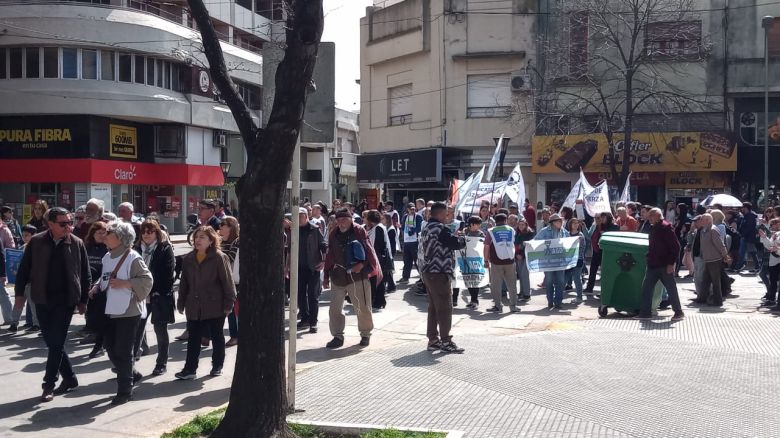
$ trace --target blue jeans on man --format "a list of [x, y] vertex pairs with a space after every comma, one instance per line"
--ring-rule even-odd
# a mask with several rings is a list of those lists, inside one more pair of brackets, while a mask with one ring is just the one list
[[562, 304], [565, 284], [565, 273], [565, 270], [545, 272], [545, 279], [544, 283], [547, 296], [548, 307], [559, 306]]
[[754, 269], [759, 270], [761, 266], [760, 262], [757, 255], [756, 248], [756, 244], [752, 242], [748, 242], [743, 238], [740, 242], [738, 257], [738, 261], [735, 265], [735, 269], [743, 269], [746, 265], [746, 255], [749, 253], [753, 260], [754, 264]]
[[412, 242], [404, 242], [403, 247], [403, 264], [402, 279], [407, 280], [409, 279], [413, 265], [415, 264], [418, 256], [418, 241]]

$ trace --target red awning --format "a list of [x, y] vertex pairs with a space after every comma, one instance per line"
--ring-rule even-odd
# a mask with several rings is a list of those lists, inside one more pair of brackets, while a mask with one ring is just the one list
[[96, 183], [152, 185], [224, 186], [224, 179], [220, 166], [213, 166], [182, 164], [163, 164], [87, 159], [1, 159], [0, 164], [0, 183]]

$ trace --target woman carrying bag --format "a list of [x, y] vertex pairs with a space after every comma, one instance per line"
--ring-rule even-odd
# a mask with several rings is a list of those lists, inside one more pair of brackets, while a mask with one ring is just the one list
[[[381, 224], [382, 216], [378, 210], [371, 210], [367, 212], [366, 221], [366, 228], [368, 237], [374, 248], [383, 274], [383, 279], [392, 276], [393, 266], [393, 261], [390, 250], [389, 238], [385, 227]], [[378, 281], [377, 277], [371, 277], [370, 281], [372, 292], [372, 306], [374, 310], [386, 308], [385, 289], [386, 281]]]
[[[153, 284], [150, 295], [147, 299], [147, 309], [151, 318], [157, 340], [158, 352], [155, 367], [151, 375], [158, 376], [164, 374], [167, 370], [169, 339], [167, 325], [175, 322], [173, 286], [175, 273], [175, 258], [173, 248], [166, 238], [158, 223], [153, 220], [148, 220], [140, 225], [141, 238], [134, 250], [141, 254], [153, 277]], [[136, 356], [145, 332], [146, 324], [149, 316], [139, 321], [134, 350]]]
[[195, 378], [201, 349], [201, 337], [207, 330], [211, 335], [213, 347], [211, 377], [221, 376], [225, 357], [225, 341], [223, 331], [226, 316], [232, 311], [236, 298], [236, 294], [230, 260], [219, 248], [220, 238], [211, 226], [201, 226], [194, 233], [194, 250], [183, 259], [177, 306], [179, 313], [186, 314], [188, 335], [187, 358], [183, 370], [174, 376], [180, 380], [191, 380]]

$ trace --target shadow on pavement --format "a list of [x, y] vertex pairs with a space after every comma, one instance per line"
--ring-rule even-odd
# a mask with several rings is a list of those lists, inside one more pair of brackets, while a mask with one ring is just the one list
[[[37, 410], [29, 419], [30, 423], [17, 426], [10, 429], [19, 432], [31, 432], [40, 431], [53, 428], [60, 428], [78, 426], [89, 424], [95, 422], [96, 417], [105, 412], [111, 407], [109, 398], [101, 400], [97, 400], [74, 406]], [[38, 399], [29, 399], [17, 403], [26, 403], [31, 407], [39, 408], [36, 404]], [[3, 411], [5, 416], [5, 407], [0, 407], [0, 411]]]
[[174, 411], [181, 412], [187, 412], [203, 408], [207, 406], [216, 408], [223, 405], [229, 401], [230, 393], [230, 387], [211, 391], [199, 393], [195, 395], [187, 396], [180, 400], [181, 406], [174, 408]]
[[390, 360], [394, 367], [409, 367], [413, 368], [418, 367], [432, 366], [439, 363], [438, 357], [443, 355], [441, 354], [435, 355], [425, 349], [419, 352], [397, 358]]
[[313, 349], [299, 350], [297, 353], [297, 363], [309, 363], [314, 362], [318, 363], [350, 356], [357, 354], [364, 349], [358, 345], [353, 345], [348, 347], [333, 350], [325, 348], [325, 347]]

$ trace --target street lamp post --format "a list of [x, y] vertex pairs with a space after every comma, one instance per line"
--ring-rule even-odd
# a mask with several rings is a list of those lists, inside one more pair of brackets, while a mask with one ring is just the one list
[[330, 158], [332, 166], [335, 176], [335, 185], [334, 190], [337, 198], [338, 198], [340, 181], [339, 180], [340, 173], [343, 162], [343, 156], [334, 156]]
[[768, 205], [769, 187], [769, 51], [768, 47], [769, 33], [774, 24], [775, 16], [763, 16], [761, 24], [764, 29], [764, 115], [764, 201], [765, 205]]

